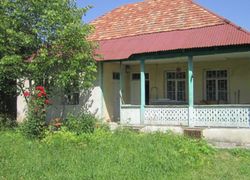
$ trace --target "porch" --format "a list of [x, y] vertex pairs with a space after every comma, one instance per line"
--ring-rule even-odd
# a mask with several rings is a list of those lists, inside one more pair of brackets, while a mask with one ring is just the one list
[[118, 121], [122, 124], [127, 125], [152, 125], [175, 126], [198, 127], [223, 127], [250, 128], [250, 95], [247, 93], [250, 92], [250, 85], [248, 82], [250, 78], [250, 74], [249, 70], [250, 66], [250, 52], [234, 53], [217, 54], [201, 56], [193, 56], [177, 57], [165, 59], [142, 59], [135, 61], [124, 61], [108, 63], [103, 63], [104, 85], [104, 98], [107, 109], [106, 114], [114, 121]]

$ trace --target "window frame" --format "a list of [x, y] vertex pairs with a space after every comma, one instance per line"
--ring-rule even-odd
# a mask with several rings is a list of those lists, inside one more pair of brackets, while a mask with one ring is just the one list
[[[188, 92], [187, 93], [188, 88], [188, 84], [187, 81], [188, 83], [187, 71], [180, 71], [180, 73], [185, 73], [185, 78], [181, 79], [176, 79], [176, 76], [174, 80], [175, 84], [175, 100], [172, 101], [183, 102], [187, 102], [188, 98], [187, 94]], [[178, 89], [177, 91], [178, 83], [179, 82], [181, 81], [184, 81], [185, 85], [184, 101], [181, 101], [177, 100], [178, 94]], [[165, 83], [164, 94], [165, 98], [169, 99], [168, 96], [168, 82], [167, 73], [178, 73], [174, 70], [166, 70], [168, 71], [164, 71], [164, 85]]]
[[[203, 72], [203, 99], [206, 101], [222, 101], [224, 100], [219, 100], [218, 93], [219, 95], [218, 85], [218, 81], [221, 80], [226, 80], [227, 82], [227, 99], [226, 103], [229, 103], [230, 101], [230, 71], [228, 68], [211, 68], [209, 69], [204, 69]], [[226, 71], [227, 73], [227, 77], [225, 78], [221, 78], [215, 77], [217, 78], [211, 78], [210, 80], [215, 80], [216, 82], [215, 87], [216, 85], [216, 100], [208, 100], [207, 97], [207, 81], [208, 79], [209, 81], [209, 77], [207, 80], [207, 73], [209, 71], [217, 71], [215, 72], [222, 71]]]
[[112, 80], [116, 80], [119, 81], [121, 77], [120, 72], [112, 72]]

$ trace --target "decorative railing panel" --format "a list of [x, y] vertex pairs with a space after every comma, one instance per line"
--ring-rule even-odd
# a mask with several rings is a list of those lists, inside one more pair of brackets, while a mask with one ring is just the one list
[[145, 124], [160, 125], [181, 125], [185, 126], [188, 125], [188, 107], [184, 106], [151, 106], [145, 108]]
[[[150, 106], [145, 106], [145, 114], [144, 125], [169, 125], [186, 126], [190, 124], [195, 127], [223, 127], [250, 128], [250, 105], [199, 105], [194, 107], [190, 123], [189, 122], [189, 110], [188, 106], [183, 105], [177, 106], [171, 105], [173, 106], [163, 106], [154, 105]], [[122, 106], [121, 111], [121, 124], [126, 124], [137, 125], [141, 124], [140, 119], [140, 106], [136, 106], [126, 105], [127, 106]]]
[[214, 127], [250, 127], [249, 125], [250, 115], [250, 107], [246, 106], [232, 106], [224, 105], [226, 106], [219, 105], [221, 106], [198, 106], [194, 108], [193, 119], [193, 123], [195, 126]]

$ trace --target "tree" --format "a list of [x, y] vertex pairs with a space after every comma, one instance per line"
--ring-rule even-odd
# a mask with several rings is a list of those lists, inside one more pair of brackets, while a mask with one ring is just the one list
[[[18, 86], [18, 92], [25, 91], [24, 83], [28, 78], [30, 88], [35, 85], [41, 85], [45, 86], [47, 90], [59, 89], [66, 92], [69, 87], [84, 88], [89, 88], [92, 84], [96, 70], [94, 56], [95, 44], [86, 40], [93, 29], [90, 25], [86, 24], [82, 21], [82, 17], [90, 7], [82, 8], [78, 8], [74, 0], [1, 0], [0, 3], [0, 90], [5, 91], [10, 90], [15, 91]], [[13, 86], [6, 85], [6, 81], [12, 81], [16, 80]]]

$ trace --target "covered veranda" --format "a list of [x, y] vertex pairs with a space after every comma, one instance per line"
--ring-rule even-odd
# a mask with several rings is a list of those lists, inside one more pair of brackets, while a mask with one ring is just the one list
[[[114, 116], [114, 121], [118, 119], [121, 124], [126, 125], [153, 125], [197, 127], [225, 127], [250, 128], [250, 100], [247, 100], [250, 96], [246, 94], [250, 87], [247, 80], [250, 75], [247, 71], [250, 67], [250, 51], [246, 48], [241, 48], [239, 52], [231, 49], [206, 51], [188, 52], [184, 52], [176, 54], [171, 53], [153, 54], [154, 55], [133, 56], [130, 60], [107, 62], [102, 62], [102, 73], [105, 79], [105, 66], [112, 66], [109, 64], [114, 64], [114, 68], [112, 71], [113, 80], [117, 80], [119, 87], [119, 111], [113, 109], [113, 113], [119, 117]], [[174, 83], [167, 80], [167, 75], [171, 80], [171, 73], [180, 77], [176, 79], [174, 87], [169, 87]], [[205, 80], [206, 76], [213, 76], [214, 73], [219, 75], [218, 80]], [[213, 92], [213, 82], [216, 82], [216, 86], [217, 92]], [[241, 79], [238, 77], [243, 76], [237, 72], [242, 72], [246, 77]], [[241, 85], [237, 87], [237, 81], [242, 81]], [[209, 82], [211, 87], [203, 82]], [[206, 92], [210, 87], [212, 92]], [[165, 91], [160, 93], [155, 93], [158, 91]], [[155, 67], [159, 67], [152, 72]], [[242, 67], [242, 69], [236, 70], [236, 69]]]

